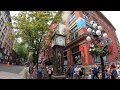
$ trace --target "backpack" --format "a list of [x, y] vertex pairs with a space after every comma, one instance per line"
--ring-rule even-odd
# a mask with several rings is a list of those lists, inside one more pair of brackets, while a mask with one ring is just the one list
[[42, 78], [42, 70], [40, 69], [38, 69], [37, 73], [37, 77], [40, 78]]
[[111, 74], [112, 78], [114, 78], [114, 79], [118, 77], [118, 74], [116, 70], [113, 70]]
[[97, 74], [98, 73], [98, 69], [96, 68], [94, 68], [93, 71], [94, 74]]

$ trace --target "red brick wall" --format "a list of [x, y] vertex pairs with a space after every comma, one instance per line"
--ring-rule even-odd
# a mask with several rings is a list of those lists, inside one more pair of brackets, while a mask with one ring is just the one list
[[[92, 16], [96, 19], [97, 19], [98, 22], [97, 23], [102, 26], [103, 30], [108, 34], [108, 37], [112, 39], [112, 43], [110, 45], [114, 46], [113, 47], [113, 51], [112, 52], [108, 57], [108, 62], [117, 61], [115, 59], [117, 56], [119, 61], [120, 59], [120, 54], [118, 52], [118, 46], [117, 41], [118, 41], [115, 30], [114, 29], [105, 19], [101, 16], [100, 15], [98, 12], [94, 12], [92, 15], [90, 11], [87, 12], [90, 14], [91, 21], [92, 20]], [[81, 52], [81, 48], [83, 45], [84, 49], [84, 54], [82, 51], [82, 56], [83, 56], [85, 60], [83, 61], [83, 65], [88, 65], [89, 63], [89, 65], [93, 64], [92, 57], [89, 53], [88, 55], [88, 51], [89, 45], [85, 44], [84, 44], [80, 46], [79, 49]], [[79, 17], [83, 17], [82, 14], [82, 12], [80, 11], [75, 11], [75, 15], [78, 20]], [[79, 36], [82, 35], [82, 34], [87, 32], [87, 30], [83, 28], [80, 30], [79, 30], [78, 34]], [[66, 39], [66, 44], [70, 43], [70, 40], [68, 40], [68, 37], [70, 37], [69, 33], [66, 37], [67, 41]], [[67, 49], [69, 49], [73, 47], [77, 44], [79, 44], [77, 43], [75, 44], [74, 44]], [[71, 62], [69, 61], [73, 59], [69, 57], [71, 56], [68, 56], [68, 61]], [[68, 24], [66, 24], [66, 28], [68, 28]], [[68, 55], [70, 53], [69, 51]], [[81, 42], [83, 41], [78, 41]]]

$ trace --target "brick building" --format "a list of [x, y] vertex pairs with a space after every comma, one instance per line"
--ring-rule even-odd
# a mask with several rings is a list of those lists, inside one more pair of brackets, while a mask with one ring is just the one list
[[[102, 26], [103, 30], [107, 33], [109, 38], [111, 39], [112, 43], [109, 45], [112, 47], [112, 51], [110, 55], [106, 56], [103, 57], [106, 62], [106, 63], [115, 62], [119, 60], [120, 60], [118, 51], [119, 45], [118, 39], [116, 35], [116, 29], [114, 27], [109, 21], [101, 12], [97, 11], [73, 11], [69, 16], [69, 18], [66, 22], [66, 26], [68, 33], [66, 35], [66, 39], [65, 54], [67, 55], [65, 55], [68, 62], [68, 65], [71, 65], [76, 63], [75, 60], [76, 56], [80, 56], [79, 57], [81, 61], [81, 64], [85, 66], [95, 64], [93, 63], [100, 64], [100, 59], [96, 57], [92, 57], [88, 52], [88, 49], [90, 45], [91, 44], [87, 43], [86, 39], [87, 33], [87, 28], [90, 27], [89, 21], [90, 22], [92, 20], [96, 22], [98, 25]], [[85, 24], [84, 21], [81, 26], [80, 26], [78, 22], [79, 22], [80, 18], [81, 19], [85, 20]]]
[[5, 61], [8, 61], [9, 59], [10, 53], [12, 53], [12, 51], [14, 40], [11, 40], [13, 39], [9, 37], [12, 36], [14, 33], [13, 29], [9, 27], [8, 27], [6, 23], [12, 23], [11, 20], [10, 16], [10, 12], [8, 11], [0, 11], [0, 45], [1, 53], [0, 51], [1, 57], [0, 58]]
[[[76, 63], [76, 58], [78, 59], [79, 57], [80, 61], [79, 64], [86, 66], [96, 64], [100, 64], [100, 60], [99, 57], [94, 57], [88, 53], [88, 48], [89, 50], [90, 45], [86, 40], [87, 32], [87, 28], [90, 27], [89, 21], [94, 20], [98, 25], [102, 26], [103, 30], [103, 31], [107, 33], [109, 38], [110, 38], [112, 42], [110, 45], [112, 51], [109, 56], [104, 56], [103, 59], [105, 60], [106, 64], [108, 64], [112, 62], [116, 62], [120, 60], [119, 50], [119, 42], [115, 30], [116, 32], [116, 30], [112, 24], [109, 21], [101, 12], [97, 11], [69, 11], [71, 12], [68, 17], [67, 21], [65, 23], [65, 35], [64, 35], [59, 32], [61, 32], [60, 30], [63, 30], [60, 28], [60, 24], [51, 24], [50, 29], [46, 36], [45, 41], [46, 48], [45, 48], [40, 52], [39, 56], [39, 60], [43, 60], [44, 61], [48, 60], [49, 61], [50, 59], [53, 60], [53, 64], [58, 65], [54, 69], [59, 72], [60, 71], [55, 69], [61, 67], [62, 67], [62, 71], [64, 65], [75, 65]], [[59, 59], [59, 54], [57, 53], [60, 53], [62, 60], [60, 63]], [[56, 38], [59, 37], [59, 39]], [[65, 46], [64, 44], [65, 41]], [[58, 28], [59, 26], [59, 29]]]

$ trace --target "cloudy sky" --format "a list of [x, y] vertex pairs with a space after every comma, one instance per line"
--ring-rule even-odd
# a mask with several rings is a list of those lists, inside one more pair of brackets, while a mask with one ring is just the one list
[[[120, 43], [120, 22], [119, 24], [120, 18], [120, 11], [101, 11], [106, 17], [113, 25], [116, 29], [116, 33], [119, 41]], [[19, 11], [10, 11], [10, 12], [12, 16], [19, 13]]]

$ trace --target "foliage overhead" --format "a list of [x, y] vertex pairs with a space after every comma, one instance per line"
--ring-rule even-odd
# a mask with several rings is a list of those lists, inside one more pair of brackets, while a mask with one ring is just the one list
[[59, 16], [60, 18], [60, 13], [57, 13], [57, 16], [53, 16], [52, 12], [50, 11], [21, 11], [17, 16], [13, 16], [12, 18], [14, 22], [13, 24], [13, 28], [16, 29], [16, 36], [17, 38], [21, 37], [22, 38], [22, 42], [25, 44], [28, 44], [28, 49], [31, 53], [31, 51], [33, 52], [33, 56], [35, 56], [36, 51], [37, 53], [37, 57], [39, 53], [39, 52], [42, 48], [44, 45], [43, 46], [44, 38], [45, 34], [48, 32], [49, 28], [48, 22], [53, 21], [55, 23], [59, 22], [60, 21]]

